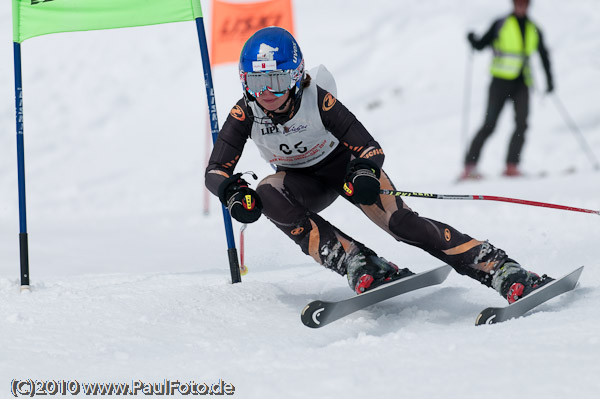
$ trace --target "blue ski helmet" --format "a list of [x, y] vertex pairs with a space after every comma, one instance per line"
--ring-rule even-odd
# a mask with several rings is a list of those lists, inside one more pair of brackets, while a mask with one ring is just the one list
[[304, 59], [299, 46], [293, 36], [286, 30], [279, 27], [272, 26], [258, 30], [247, 40], [241, 52], [239, 64], [240, 78], [246, 99], [252, 101], [266, 90], [282, 95], [288, 90], [292, 90], [290, 94], [294, 99], [300, 98], [302, 91], [302, 81], [304, 77]]

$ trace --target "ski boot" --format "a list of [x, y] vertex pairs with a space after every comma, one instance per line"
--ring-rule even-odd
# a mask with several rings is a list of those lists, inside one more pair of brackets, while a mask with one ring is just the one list
[[479, 172], [478, 172], [475, 164], [466, 164], [464, 169], [461, 175], [459, 176], [458, 181], [474, 180], [478, 180], [483, 179], [483, 175]]
[[511, 304], [530, 293], [534, 290], [554, 280], [546, 275], [539, 276], [535, 273], [527, 271], [517, 263], [509, 259], [496, 270], [492, 279], [492, 287], [498, 291]]
[[522, 177], [525, 175], [518, 169], [518, 165], [513, 163], [508, 163], [504, 172], [503, 171], [503, 176], [508, 177]]
[[358, 295], [389, 282], [407, 277], [414, 274], [408, 268], [401, 269], [394, 264], [378, 256], [371, 250], [365, 248], [347, 259], [346, 265], [347, 269], [347, 277], [350, 286]]

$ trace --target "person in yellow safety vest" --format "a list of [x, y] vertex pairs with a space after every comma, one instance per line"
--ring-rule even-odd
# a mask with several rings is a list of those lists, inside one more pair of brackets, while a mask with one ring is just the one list
[[525, 139], [529, 109], [529, 89], [533, 84], [529, 62], [531, 56], [535, 51], [539, 52], [546, 75], [547, 81], [547, 92], [552, 92], [554, 87], [548, 52], [544, 44], [542, 33], [536, 25], [528, 18], [527, 13], [530, 0], [513, 0], [514, 10], [510, 15], [496, 20], [486, 34], [479, 39], [471, 31], [467, 37], [473, 49], [481, 50], [491, 44], [494, 56], [491, 68], [492, 79], [489, 89], [489, 96], [484, 124], [479, 130], [473, 139], [464, 160], [465, 166], [460, 179], [479, 179], [483, 177], [476, 168], [484, 143], [493, 132], [500, 113], [507, 99], [513, 100], [514, 105], [516, 127], [509, 145], [504, 176], [514, 177], [524, 175], [518, 168]]

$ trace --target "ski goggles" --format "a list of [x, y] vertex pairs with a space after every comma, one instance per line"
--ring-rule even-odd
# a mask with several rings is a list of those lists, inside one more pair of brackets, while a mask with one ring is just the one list
[[290, 89], [295, 85], [295, 83], [292, 78], [291, 71], [287, 70], [282, 71], [260, 72], [247, 72], [243, 78], [246, 89], [253, 97], [258, 97], [267, 90], [274, 94], [277, 97], [281, 97]]

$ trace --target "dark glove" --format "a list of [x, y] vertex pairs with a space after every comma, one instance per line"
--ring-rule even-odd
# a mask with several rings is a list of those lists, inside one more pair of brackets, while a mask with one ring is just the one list
[[467, 38], [470, 43], [472, 47], [475, 47], [476, 39], [475, 34], [473, 32], [469, 32], [467, 36]]
[[242, 223], [252, 223], [259, 219], [262, 212], [262, 202], [256, 191], [248, 187], [248, 183], [241, 178], [242, 174], [237, 173], [223, 181], [219, 186], [218, 195], [221, 203], [227, 207], [232, 217]]
[[376, 202], [380, 194], [380, 184], [379, 179], [381, 172], [379, 167], [371, 160], [362, 158], [358, 158], [353, 160], [348, 164], [347, 171], [343, 188], [346, 196], [355, 204], [359, 204], [370, 205]]

